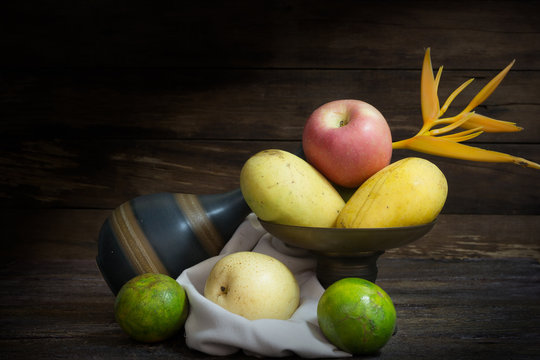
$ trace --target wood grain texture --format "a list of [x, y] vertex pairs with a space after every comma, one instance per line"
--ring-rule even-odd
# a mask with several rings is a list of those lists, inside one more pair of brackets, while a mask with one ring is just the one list
[[[251, 156], [262, 149], [277, 148], [293, 152], [299, 149], [301, 143], [290, 141], [147, 140], [90, 140], [25, 141], [21, 143], [4, 142], [3, 146], [9, 148], [0, 155], [0, 207], [26, 207], [115, 208], [124, 202], [140, 195], [161, 192], [170, 192], [204, 194], [225, 192], [239, 187], [239, 176], [243, 163]], [[394, 152], [393, 161], [408, 156], [422, 156], [439, 166], [447, 178], [449, 185], [449, 196], [443, 211], [447, 213], [473, 214], [477, 213], [510, 214], [540, 214], [540, 172], [510, 164], [475, 163], [423, 155], [398, 149]], [[480, 146], [532, 159], [537, 153], [537, 145], [525, 144], [499, 144], [488, 146], [484, 144]]]
[[389, 250], [384, 254], [384, 258], [426, 258], [442, 260], [453, 260], [460, 259], [472, 261], [485, 258], [529, 258], [540, 262], [540, 243], [537, 235], [540, 231], [539, 219], [538, 215], [530, 216], [478, 215], [440, 215], [433, 229], [421, 239], [401, 248]]
[[[540, 253], [538, 242], [525, 235], [538, 233], [538, 216], [442, 216], [435, 228], [424, 238], [404, 248], [389, 251], [380, 258], [378, 282], [392, 297], [398, 313], [398, 332], [376, 358], [399, 358], [486, 359], [502, 358], [524, 359], [533, 358], [538, 351], [540, 304], [538, 257]], [[156, 357], [198, 359], [215, 359], [188, 349], [181, 334], [166, 342], [155, 345], [138, 344], [128, 338], [114, 321], [113, 307], [114, 297], [102, 279], [93, 258], [96, 252], [96, 226], [109, 214], [107, 210], [43, 210], [23, 213], [27, 222], [10, 235], [14, 242], [2, 253], [0, 271], [0, 325], [3, 330], [0, 334], [0, 353], [10, 359], [23, 359], [34, 352], [44, 359], [67, 355], [77, 358], [125, 358], [128, 353], [143, 359]], [[21, 218], [21, 213], [2, 218], [2, 226]], [[240, 353], [231, 358], [248, 358]], [[512, 246], [520, 252], [508, 253]]]
[[[532, 235], [540, 232], [540, 220], [538, 215], [509, 216], [501, 215], [448, 215], [444, 214], [439, 217], [435, 226], [427, 235], [407, 246], [387, 251], [382, 258], [415, 258], [441, 260], [475, 260], [485, 258], [495, 259], [512, 258], [524, 258], [540, 260], [540, 244], [537, 237]], [[97, 254], [97, 242], [99, 230], [107, 217], [111, 214], [111, 210], [87, 209], [15, 209], [1, 216], [0, 225], [5, 231], [4, 249], [1, 256], [10, 261], [28, 260], [35, 261], [43, 260], [60, 261], [67, 259], [80, 260], [95, 258]]]
[[[364, 2], [351, 0], [334, 2], [322, 1], [274, 1], [261, 3], [245, 1], [205, 4], [183, 1], [167, 2], [157, 5], [136, 1], [127, 6], [101, 1], [88, 2], [76, 1], [61, 4], [51, 1], [32, 2], [31, 6], [21, 3], [10, 3], [4, 13], [6, 26], [10, 31], [4, 33], [3, 47], [8, 55], [1, 58], [2, 65], [33, 66], [37, 63], [47, 66], [163, 66], [327, 68], [403, 68], [416, 69], [425, 47], [431, 46], [457, 68], [468, 69], [472, 66], [485, 69], [500, 68], [498, 61], [510, 62], [513, 58], [521, 59], [520, 68], [539, 70], [540, 63], [534, 44], [540, 43], [539, 25], [535, 15], [539, 9], [537, 1], [508, 2], [504, 1], [453, 1], [451, 5], [438, 1], [402, 1]], [[22, 25], [18, 19], [26, 19]], [[474, 57], [479, 59], [471, 64]]]
[[[394, 351], [393, 357], [411, 357], [424, 355], [409, 355], [422, 348], [428, 358], [488, 359], [493, 358], [531, 359], [539, 354], [540, 348], [535, 340], [540, 334], [537, 326], [540, 310], [537, 300], [540, 294], [537, 285], [539, 279], [538, 262], [520, 259], [460, 261], [435, 262], [423, 260], [406, 259], [398, 260], [382, 260], [380, 264], [380, 279], [377, 283], [387, 289], [393, 298], [398, 312], [398, 332], [395, 342], [389, 342], [388, 351]], [[382, 352], [381, 356], [391, 358], [390, 353]]]
[[[317, 107], [329, 101], [351, 98], [366, 101], [379, 109], [388, 121], [394, 140], [402, 140], [415, 134], [422, 125], [420, 105], [420, 72], [422, 55], [419, 55], [414, 70], [334, 70], [268, 69], [262, 70], [240, 69], [59, 69], [15, 71], [0, 71], [0, 114], [5, 121], [0, 131], [0, 137], [8, 138], [191, 139], [231, 139], [300, 140], [305, 121]], [[500, 86], [476, 111], [481, 114], [502, 120], [515, 122], [526, 130], [517, 133], [485, 134], [474, 140], [481, 143], [514, 142], [540, 143], [540, 123], [536, 120], [540, 109], [540, 72], [511, 70]], [[433, 60], [436, 67], [444, 64], [445, 68], [439, 89], [441, 103], [462, 83], [471, 77], [476, 79], [454, 102], [448, 111], [448, 115], [458, 114], [480, 89], [508, 63], [503, 61], [492, 71], [478, 70], [456, 71], [451, 61], [433, 49]], [[471, 62], [483, 57], [471, 55]]]
[[[517, 62], [501, 85], [477, 111], [481, 114], [517, 123], [526, 130], [510, 134], [482, 134], [472, 144], [540, 162], [540, 74], [538, 1], [371, 1], [230, 1], [223, 4], [187, 1], [114, 3], [103, 1], [41, 1], [5, 2], [0, 13], [2, 27], [0, 69], [0, 226], [3, 234], [0, 271], [0, 359], [55, 358], [219, 359], [187, 349], [182, 335], [152, 347], [131, 341], [114, 321], [113, 298], [95, 263], [98, 231], [111, 210], [136, 196], [163, 191], [200, 194], [224, 192], [238, 187], [241, 165], [255, 152], [272, 147], [293, 151], [299, 148], [304, 121], [317, 106], [334, 99], [353, 98], [364, 100], [379, 108], [389, 122], [395, 141], [413, 135], [421, 125], [419, 97], [420, 70], [425, 48], [431, 46], [433, 66], [445, 65], [439, 89], [442, 100], [469, 77], [477, 78], [456, 100], [450, 113], [458, 112], [490, 78], [515, 58]], [[448, 178], [450, 194], [442, 215], [429, 235], [405, 247], [387, 251], [379, 260], [379, 283], [392, 296], [398, 311], [398, 334], [374, 359], [536, 359], [540, 357], [540, 240], [540, 172], [506, 164], [473, 163], [421, 155], [437, 164]], [[419, 153], [395, 151], [394, 160]], [[231, 358], [249, 359], [240, 352]]]
[[[382, 259], [379, 284], [392, 296], [398, 315], [398, 332], [374, 359], [416, 359], [420, 358], [461, 359], [529, 359], [538, 354], [538, 339], [540, 335], [537, 322], [540, 311], [539, 293], [536, 284], [539, 280], [538, 263], [521, 259], [483, 259], [475, 261], [450, 260], [445, 262], [423, 259]], [[114, 298], [104, 283], [93, 261], [68, 259], [61, 261], [52, 260], [5, 262], [0, 268], [0, 295], [2, 299], [0, 322], [3, 330], [0, 336], [0, 352], [8, 359], [26, 359], [31, 353], [43, 359], [67, 356], [74, 358], [104, 358], [113, 359], [134, 356], [140, 359], [160, 358], [217, 359], [188, 349], [181, 334], [166, 342], [155, 345], [140, 344], [129, 339], [115, 322], [113, 308]], [[238, 353], [234, 358], [247, 359], [245, 355]]]
[[[358, 98], [377, 106], [387, 118], [395, 141], [414, 135], [421, 125], [419, 99], [420, 66], [425, 44], [412, 45], [430, 38], [434, 66], [446, 65], [439, 91], [442, 99], [467, 78], [478, 78], [455, 102], [454, 112], [463, 107], [485, 83], [515, 57], [518, 61], [498, 90], [477, 110], [482, 114], [517, 123], [526, 130], [510, 134], [484, 134], [471, 142], [482, 147], [509, 152], [538, 162], [540, 137], [539, 108], [540, 78], [532, 45], [538, 34], [538, 24], [531, 15], [536, 2], [511, 3], [494, 1], [481, 4], [457, 1], [450, 8], [437, 2], [362, 4], [348, 0], [329, 6], [325, 1], [312, 3], [266, 3], [261, 7], [243, 1], [221, 7], [198, 6], [181, 2], [154, 8], [150, 15], [143, 4], [134, 4], [129, 8], [72, 2], [63, 8], [48, 1], [30, 8], [10, 3], [7, 10], [13, 20], [25, 15], [26, 26], [17, 25], [4, 39], [8, 48], [14, 48], [0, 73], [0, 140], [0, 207], [113, 207], [140, 194], [162, 191], [197, 193], [221, 192], [237, 186], [240, 166], [255, 151], [272, 145], [289, 150], [298, 147], [305, 121], [314, 109], [325, 102], [342, 98]], [[445, 211], [451, 213], [539, 214], [538, 173], [505, 165], [471, 164], [436, 158], [451, 181], [451, 196]], [[493, 179], [494, 188], [483, 186], [488, 179]], [[145, 16], [145, 27], [134, 27]], [[419, 155], [415, 153], [396, 152], [396, 159], [404, 154]], [[487, 54], [474, 48], [489, 50]]]

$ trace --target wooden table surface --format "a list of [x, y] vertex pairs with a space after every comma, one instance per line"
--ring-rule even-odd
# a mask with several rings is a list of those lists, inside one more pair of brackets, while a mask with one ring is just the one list
[[[273, 147], [292, 151], [299, 147], [304, 121], [317, 106], [334, 99], [357, 98], [373, 104], [385, 115], [396, 141], [413, 135], [421, 126], [419, 95], [421, 63], [425, 49], [430, 46], [434, 68], [445, 65], [439, 89], [442, 100], [469, 77], [477, 78], [455, 101], [455, 114], [499, 71], [516, 58], [515, 65], [495, 93], [476, 110], [484, 115], [517, 123], [525, 129], [518, 133], [483, 134], [470, 143], [540, 162], [540, 26], [538, 1], [373, 2], [339, 1], [260, 2], [236, 1], [217, 6], [192, 2], [110, 4], [104, 1], [28, 2], [4, 5], [0, 78], [0, 217], [3, 241], [0, 271], [0, 359], [215, 358], [187, 348], [182, 335], [156, 345], [139, 344], [129, 339], [114, 321], [114, 298], [95, 264], [98, 230], [114, 208], [138, 195], [162, 192], [204, 194], [219, 193], [238, 188], [241, 165], [256, 151]], [[396, 150], [392, 160], [418, 155], [434, 162], [447, 175], [450, 196], [436, 225], [428, 235], [410, 245], [388, 251], [379, 259], [379, 282], [396, 304], [399, 331], [374, 359], [540, 359], [540, 171], [507, 164], [473, 163]], [[232, 358], [248, 358], [240, 352]]]

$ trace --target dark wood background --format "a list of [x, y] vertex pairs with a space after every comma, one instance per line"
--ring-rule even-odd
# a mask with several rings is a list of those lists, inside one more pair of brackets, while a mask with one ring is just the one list
[[[0, 347], [11, 359], [37, 351], [45, 357], [57, 356], [63, 347], [73, 357], [171, 356], [205, 357], [173, 342], [149, 348], [128, 341], [114, 322], [111, 305], [113, 300], [94, 263], [98, 229], [113, 208], [134, 197], [154, 192], [219, 193], [238, 187], [241, 165], [256, 151], [273, 147], [294, 151], [299, 146], [304, 122], [315, 108], [333, 99], [354, 98], [370, 102], [385, 115], [396, 141], [413, 135], [421, 125], [419, 93], [421, 64], [425, 49], [431, 47], [434, 68], [445, 65], [439, 91], [442, 99], [471, 76], [477, 79], [455, 102], [454, 111], [460, 110], [488, 80], [515, 58], [517, 62], [496, 92], [477, 110], [481, 114], [519, 123], [525, 129], [518, 133], [482, 135], [471, 143], [540, 162], [540, 26], [538, 1], [410, 1], [269, 1], [194, 2], [22, 1], [2, 4], [0, 77], [0, 203], [3, 243], [1, 274]], [[382, 284], [387, 284], [411, 330], [381, 353], [411, 358], [423, 353], [444, 357], [453, 352], [466, 357], [475, 353], [525, 356], [538, 355], [539, 330], [540, 172], [512, 165], [464, 162], [397, 150], [392, 159], [420, 155], [439, 165], [449, 181], [449, 196], [438, 225], [426, 238], [406, 248], [389, 251], [382, 260], [387, 269], [404, 267], [411, 271], [398, 274], [382, 269]], [[460, 312], [453, 306], [463, 293], [463, 286], [470, 299], [466, 314], [477, 321], [455, 320]], [[447, 322], [421, 324], [426, 312], [413, 304], [422, 301], [433, 317]], [[433, 289], [431, 295], [426, 288], [402, 289], [410, 277]], [[437, 270], [426, 280], [418, 262]], [[484, 327], [478, 324], [489, 316], [499, 316]], [[511, 304], [511, 296], [516, 296], [524, 302]], [[410, 299], [411, 291], [425, 297]]]

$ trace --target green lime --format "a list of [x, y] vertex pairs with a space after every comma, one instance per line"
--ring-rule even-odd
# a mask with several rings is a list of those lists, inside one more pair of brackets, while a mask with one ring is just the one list
[[320, 328], [329, 341], [342, 350], [354, 354], [371, 354], [383, 347], [391, 337], [394, 331], [396, 322], [396, 311], [391, 299], [385, 291], [377, 285], [369, 281], [358, 278], [345, 278], [337, 281], [327, 288], [319, 300], [317, 311], [317, 315]]
[[182, 286], [169, 276], [161, 274], [148, 273], [137, 276], [124, 284], [117, 295], [114, 308], [116, 321], [127, 334], [134, 339], [143, 342], [156, 342], [164, 340], [172, 336], [182, 328], [187, 318], [189, 306], [185, 291]]

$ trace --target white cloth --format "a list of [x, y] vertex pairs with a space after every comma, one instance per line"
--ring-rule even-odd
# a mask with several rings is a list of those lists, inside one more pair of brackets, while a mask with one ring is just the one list
[[[316, 311], [319, 299], [324, 291], [315, 274], [316, 261], [307, 251], [288, 246], [264, 230], [254, 215], [250, 214], [245, 221], [241, 224], [220, 254], [183, 271], [177, 280], [185, 288], [190, 304], [190, 311], [185, 327], [187, 346], [211, 355], [223, 356], [232, 354], [240, 350], [251, 356], [270, 357], [282, 357], [294, 355], [307, 358], [347, 357], [351, 355], [338, 349], [325, 338], [318, 325]], [[206, 279], [215, 263], [224, 256], [239, 251], [253, 251], [273, 256], [285, 264], [295, 276], [300, 287], [300, 306], [289, 320], [264, 319], [250, 320], [230, 312], [208, 300], [203, 296]]]

